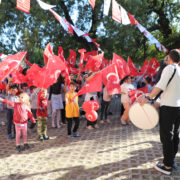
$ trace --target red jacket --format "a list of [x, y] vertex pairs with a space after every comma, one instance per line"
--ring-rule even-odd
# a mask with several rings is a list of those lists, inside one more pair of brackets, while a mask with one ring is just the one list
[[7, 104], [13, 108], [14, 108], [13, 122], [19, 124], [23, 124], [27, 123], [28, 119], [29, 118], [34, 124], [36, 120], [34, 119], [33, 114], [32, 114], [30, 109], [26, 104], [22, 104], [20, 103], [14, 102], [4, 99], [4, 101], [3, 102]]
[[40, 91], [37, 98], [37, 103], [38, 105], [37, 110], [37, 114], [36, 112], [37, 116], [43, 117], [47, 117], [48, 116], [47, 112], [48, 100], [47, 98], [44, 98], [40, 95], [42, 94], [41, 91]]

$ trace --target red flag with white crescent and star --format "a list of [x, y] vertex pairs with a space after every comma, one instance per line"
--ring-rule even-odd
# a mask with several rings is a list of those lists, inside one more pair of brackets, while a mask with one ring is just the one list
[[69, 66], [71, 67], [75, 67], [74, 66], [76, 62], [76, 52], [74, 50], [70, 49], [69, 52], [70, 52], [69, 55], [68, 61], [67, 61]]
[[148, 93], [148, 87], [147, 86], [142, 88], [136, 89], [129, 91], [129, 96], [132, 102], [132, 105], [134, 103], [139, 96], [145, 93]]
[[19, 67], [21, 62], [25, 56], [27, 52], [20, 52], [14, 55], [10, 55], [5, 58], [0, 64], [0, 81], [2, 81], [10, 74]]
[[121, 92], [120, 81], [117, 69], [117, 66], [114, 64], [111, 65], [107, 67], [102, 70], [102, 81], [105, 86], [107, 90], [110, 95], [116, 94], [120, 94]]

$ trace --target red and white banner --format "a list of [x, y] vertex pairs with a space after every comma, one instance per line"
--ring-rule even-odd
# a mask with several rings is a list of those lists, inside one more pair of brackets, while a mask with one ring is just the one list
[[111, 4], [111, 0], [104, 0], [104, 14], [108, 16], [109, 12], [110, 4]]
[[69, 53], [68, 64], [70, 67], [74, 67], [74, 66], [76, 62], [76, 52], [74, 50], [70, 49], [69, 48]]
[[30, 0], [17, 0], [16, 8], [26, 13], [30, 13]]
[[16, 70], [11, 73], [12, 75], [12, 79], [13, 83], [17, 84], [26, 83], [27, 81], [27, 77], [21, 73], [17, 70]]
[[52, 47], [51, 49], [51, 45], [49, 42], [45, 49], [43, 53], [45, 66], [47, 64], [48, 60], [53, 54]]
[[137, 69], [135, 65], [131, 59], [132, 58], [128, 57], [128, 64], [130, 71], [130, 75], [132, 76], [136, 76], [140, 75], [140, 74]]
[[113, 55], [113, 61], [111, 61], [117, 65], [118, 74], [120, 79], [122, 79], [126, 76], [130, 74], [130, 70], [128, 65], [126, 61], [122, 58], [116, 54], [114, 52]]
[[95, 5], [95, 1], [97, 0], [88, 0], [93, 9], [94, 9]]
[[160, 66], [159, 63], [156, 58], [154, 58], [150, 60], [147, 70], [147, 72], [152, 78], [154, 76], [158, 67]]
[[88, 52], [84, 54], [84, 61], [88, 61], [90, 56], [94, 56], [98, 55], [98, 51], [90, 51], [92, 52]]
[[142, 88], [141, 88], [129, 91], [129, 96], [132, 102], [133, 104], [139, 96], [145, 93], [148, 93], [148, 87], [144, 87]]
[[79, 67], [82, 71], [84, 68], [83, 66], [84, 54], [86, 51], [85, 49], [79, 49], [78, 51], [81, 55], [80, 54]]
[[130, 20], [128, 16], [128, 14], [125, 9], [121, 6], [120, 7], [121, 14], [122, 20], [122, 24], [125, 25], [131, 24]]
[[65, 30], [69, 32], [71, 34], [75, 33], [74, 32], [72, 27], [70, 23], [63, 18], [54, 11], [51, 9], [49, 9], [50, 13], [51, 11], [52, 13], [55, 17], [61, 24]]
[[122, 19], [121, 15], [120, 6], [116, 1], [117, 0], [113, 0], [112, 3], [112, 18], [116, 21], [120, 23], [122, 23]]
[[133, 17], [134, 16], [129, 13], [128, 14], [129, 18], [131, 23], [131, 25], [139, 25], [139, 22]]
[[147, 58], [144, 62], [143, 66], [141, 67], [140, 72], [144, 73], [143, 74], [147, 71], [148, 66], [148, 62]]
[[50, 5], [46, 3], [42, 2], [44, 1], [38, 0], [37, 1], [42, 9], [47, 10], [51, 9], [57, 6], [54, 5]]
[[104, 55], [104, 53], [101, 53], [101, 54], [94, 56], [90, 56], [88, 61], [85, 67], [86, 70], [90, 71], [95, 72], [99, 70], [101, 66], [103, 57]]
[[120, 94], [121, 92], [120, 81], [116, 65], [114, 64], [111, 65], [102, 70], [102, 80], [106, 88], [110, 95], [116, 94]]
[[9, 74], [15, 70], [19, 68], [18, 67], [25, 56], [27, 52], [20, 52], [14, 55], [10, 55], [5, 58], [0, 64], [0, 82], [4, 80]]

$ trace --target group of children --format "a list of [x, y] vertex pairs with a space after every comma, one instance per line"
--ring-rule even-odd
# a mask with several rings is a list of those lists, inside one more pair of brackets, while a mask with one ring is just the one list
[[[48, 109], [50, 102], [48, 99], [48, 93], [46, 89], [42, 89], [32, 86], [28, 88], [27, 84], [23, 84], [20, 89], [20, 85], [13, 84], [11, 79], [8, 77], [8, 82], [6, 86], [6, 96], [3, 96], [3, 93], [1, 93], [0, 101], [2, 105], [7, 103], [7, 127], [8, 139], [16, 138], [16, 148], [19, 152], [26, 149], [29, 149], [30, 147], [27, 140], [27, 129], [29, 124], [30, 129], [33, 129], [36, 124], [38, 137], [40, 141], [47, 140], [50, 138], [47, 134], [47, 129]], [[73, 79], [68, 87], [67, 89], [65, 83], [61, 83], [64, 85], [63, 91], [65, 95], [63, 101], [65, 101], [63, 105], [65, 109], [65, 116], [66, 120], [62, 119], [64, 125], [67, 121], [67, 133], [70, 138], [73, 139], [76, 137], [80, 137], [78, 131], [80, 120], [79, 121], [80, 110], [79, 112], [78, 96], [76, 96], [76, 83]], [[110, 121], [107, 117], [108, 113], [108, 108], [112, 97], [104, 86], [101, 108], [100, 117], [100, 123], [102, 124], [105, 122], [110, 123]], [[87, 122], [87, 128], [90, 129], [94, 128], [98, 128], [97, 122]], [[91, 100], [92, 96], [94, 100], [97, 100], [95, 94], [88, 94], [88, 92], [85, 96], [85, 100], [88, 100], [87, 95]], [[24, 147], [20, 146], [20, 142], [21, 132], [24, 143]], [[126, 111], [127, 107], [125, 106], [125, 110], [124, 114], [121, 118], [128, 116]], [[52, 127], [54, 127], [54, 121], [53, 117], [52, 118]], [[73, 130], [72, 131], [72, 127], [73, 121], [75, 122]], [[125, 124], [126, 122], [122, 118], [121, 122]], [[52, 116], [54, 115], [53, 106], [52, 108]], [[134, 83], [129, 80], [128, 83]], [[126, 105], [123, 100], [123, 105]], [[55, 88], [54, 94], [57, 90]]]

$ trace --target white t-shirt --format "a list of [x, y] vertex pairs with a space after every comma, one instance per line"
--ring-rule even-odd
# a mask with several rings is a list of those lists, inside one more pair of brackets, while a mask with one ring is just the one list
[[[164, 91], [161, 96], [160, 105], [163, 106], [180, 107], [180, 67], [176, 64], [172, 65], [169, 65], [164, 68], [159, 81], [155, 86], [163, 90]], [[167, 85], [167, 84], [169, 80], [172, 76], [176, 67], [176, 72], [174, 76], [168, 86]]]

